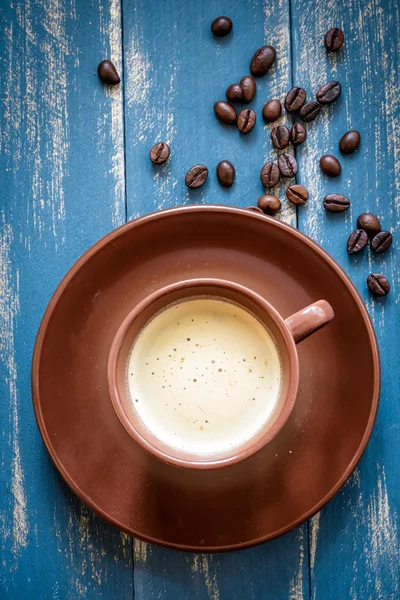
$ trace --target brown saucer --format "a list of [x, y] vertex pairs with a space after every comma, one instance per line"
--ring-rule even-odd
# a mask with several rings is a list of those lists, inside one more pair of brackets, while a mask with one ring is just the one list
[[[197, 206], [167, 210], [133, 221], [100, 240], [69, 271], [52, 298], [40, 326], [33, 357], [32, 380], [34, 409], [43, 440], [58, 470], [77, 495], [96, 512], [127, 533], [148, 541], [185, 550], [216, 551], [246, 547], [275, 537], [295, 527], [320, 509], [340, 488], [357, 465], [371, 433], [378, 405], [380, 380], [379, 357], [372, 325], [358, 292], [338, 265], [316, 244], [296, 230], [276, 220], [246, 210], [215, 206]], [[160, 287], [191, 277], [227, 278], [247, 286], [266, 298], [285, 318], [320, 297], [330, 301], [336, 315], [333, 323], [299, 345], [300, 385], [296, 406], [281, 433], [262, 450], [242, 463], [217, 470], [194, 472], [161, 463], [133, 441], [113, 411], [108, 392], [107, 362], [110, 345], [121, 322], [137, 302]]]

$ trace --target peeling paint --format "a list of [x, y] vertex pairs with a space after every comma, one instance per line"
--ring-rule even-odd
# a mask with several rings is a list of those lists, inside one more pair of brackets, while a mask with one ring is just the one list
[[220, 595], [217, 577], [215, 570], [213, 568], [213, 555], [193, 554], [192, 571], [193, 573], [202, 575], [207, 592], [207, 600], [220, 600]]

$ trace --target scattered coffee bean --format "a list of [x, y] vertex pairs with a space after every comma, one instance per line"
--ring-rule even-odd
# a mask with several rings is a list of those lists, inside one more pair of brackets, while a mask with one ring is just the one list
[[284, 101], [284, 106], [287, 111], [292, 112], [300, 109], [303, 105], [306, 99], [306, 93], [304, 89], [300, 87], [293, 87], [287, 94]]
[[232, 124], [236, 122], [237, 116], [235, 108], [231, 104], [221, 101], [219, 101], [214, 104], [214, 111], [216, 115], [220, 121], [226, 124]]
[[271, 188], [275, 186], [278, 182], [280, 177], [280, 172], [278, 167], [275, 163], [269, 162], [263, 166], [260, 174], [260, 178], [262, 183], [264, 187]]
[[267, 102], [264, 106], [262, 112], [263, 119], [267, 122], [273, 122], [281, 116], [282, 112], [282, 106], [279, 100], [274, 99]]
[[359, 147], [361, 139], [359, 132], [355, 130], [351, 130], [344, 134], [340, 140], [339, 147], [341, 152], [345, 154], [349, 154], [355, 151]]
[[380, 296], [384, 296], [388, 294], [390, 290], [390, 284], [386, 277], [381, 274], [377, 273], [373, 273], [368, 276], [367, 281], [367, 285], [370, 291], [374, 294]]
[[289, 129], [285, 126], [282, 125], [274, 127], [271, 131], [271, 140], [274, 146], [278, 149], [282, 149], [286, 148], [289, 142]]
[[233, 185], [235, 178], [235, 169], [233, 165], [228, 161], [225, 160], [218, 163], [216, 171], [218, 180], [223, 187], [230, 187]]
[[297, 205], [301, 205], [306, 203], [309, 197], [308, 189], [300, 185], [296, 184], [289, 186], [286, 190], [286, 195], [289, 201]]
[[193, 189], [199, 187], [203, 185], [207, 179], [208, 175], [208, 170], [206, 166], [198, 164], [192, 167], [187, 173], [185, 177], [185, 182], [188, 187]]
[[276, 53], [275, 49], [271, 46], [263, 46], [255, 52], [252, 58], [250, 65], [250, 71], [253, 76], [258, 77], [265, 75], [269, 70], [272, 66], [276, 58]]
[[291, 178], [295, 176], [298, 171], [298, 167], [296, 159], [292, 155], [283, 153], [279, 156], [278, 163], [279, 170], [282, 176], [287, 178]]
[[340, 163], [334, 156], [330, 155], [325, 155], [320, 158], [320, 167], [322, 171], [325, 175], [335, 177], [341, 175], [341, 167]]
[[237, 124], [239, 131], [243, 134], [248, 134], [253, 128], [256, 122], [256, 113], [251, 109], [243, 109], [239, 114], [237, 120]]
[[229, 101], [236, 102], [242, 102], [247, 103], [251, 102], [254, 98], [256, 94], [256, 82], [252, 76], [246, 76], [241, 79], [240, 84], [233, 84], [228, 87], [226, 91], [226, 96]]
[[111, 85], [116, 85], [120, 82], [120, 78], [116, 69], [113, 63], [109, 60], [103, 60], [98, 66], [98, 75], [101, 81], [106, 84]]
[[251, 211], [263, 214], [265, 213], [257, 206], [247, 206], [246, 209]]
[[305, 127], [301, 124], [297, 123], [292, 126], [292, 127], [290, 131], [290, 139], [293, 144], [298, 145], [303, 143], [306, 139], [307, 135], [307, 131]]
[[358, 228], [363, 229], [368, 235], [371, 239], [373, 237], [381, 231], [381, 225], [378, 217], [371, 213], [364, 213], [358, 216], [357, 223]]
[[341, 92], [341, 85], [338, 81], [334, 81], [326, 84], [321, 87], [318, 91], [316, 95], [317, 101], [321, 104], [327, 104], [332, 102], [336, 100], [340, 96]]
[[326, 210], [333, 212], [343, 212], [347, 210], [350, 206], [350, 200], [346, 197], [342, 195], [333, 193], [325, 196], [323, 203]]
[[278, 197], [271, 195], [262, 195], [258, 200], [258, 206], [264, 213], [269, 214], [274, 214], [279, 211], [281, 207], [281, 203]]
[[150, 153], [150, 159], [152, 163], [156, 165], [160, 165], [166, 162], [170, 155], [170, 149], [167, 143], [157, 143], [151, 148]]
[[371, 248], [374, 253], [382, 253], [389, 249], [392, 243], [392, 234], [388, 231], [381, 231], [372, 238], [371, 243]]
[[332, 28], [326, 33], [324, 41], [326, 48], [330, 51], [335, 51], [339, 50], [342, 46], [344, 41], [344, 35], [342, 30], [338, 28]]
[[231, 32], [232, 28], [232, 23], [231, 19], [225, 16], [220, 16], [213, 21], [211, 27], [212, 33], [216, 36], [221, 37], [225, 36]]
[[368, 240], [368, 236], [366, 232], [362, 229], [357, 229], [351, 233], [348, 239], [347, 244], [347, 251], [349, 255], [357, 253], [363, 250], [367, 246]]
[[302, 106], [300, 110], [299, 115], [302, 120], [306, 122], [310, 122], [316, 118], [320, 112], [322, 106], [318, 102], [314, 101], [310, 101]]

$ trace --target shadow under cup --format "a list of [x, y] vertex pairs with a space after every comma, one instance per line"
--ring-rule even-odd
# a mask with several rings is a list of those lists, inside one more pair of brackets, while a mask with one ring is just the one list
[[[109, 356], [108, 369], [108, 376], [110, 395], [115, 410], [122, 424], [134, 440], [140, 444], [149, 452], [164, 462], [183, 467], [206, 469], [226, 466], [247, 458], [265, 446], [280, 430], [288, 418], [294, 406], [298, 387], [299, 371], [297, 353], [292, 334], [282, 317], [260, 296], [242, 285], [226, 281], [205, 279], [184, 281], [164, 288], [150, 295], [134, 308], [121, 325], [114, 339]], [[277, 400], [270, 416], [252, 436], [241, 444], [210, 453], [197, 453], [166, 444], [155, 435], [142, 420], [135, 408], [128, 383], [128, 365], [133, 346], [139, 334], [150, 321], [163, 310], [177, 303], [202, 298], [227, 301], [248, 311], [260, 321], [274, 341], [279, 355], [281, 372], [280, 387]]]

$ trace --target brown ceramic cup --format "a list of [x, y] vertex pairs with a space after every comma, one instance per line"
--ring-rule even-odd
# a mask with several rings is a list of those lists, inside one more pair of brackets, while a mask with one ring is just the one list
[[[118, 330], [111, 347], [108, 363], [108, 376], [109, 390], [113, 406], [120, 421], [131, 437], [155, 457], [167, 463], [182, 467], [205, 469], [221, 467], [236, 463], [256, 453], [275, 437], [285, 424], [295, 404], [299, 380], [299, 366], [296, 344], [315, 332], [334, 318], [333, 309], [327, 301], [320, 300], [302, 309], [285, 320], [265, 299], [253, 291], [237, 283], [216, 279], [192, 279], [169, 285], [151, 294], [136, 306], [125, 319]], [[200, 297], [210, 297], [227, 301], [240, 306], [255, 316], [265, 327], [274, 340], [278, 351], [281, 365], [281, 381], [278, 399], [272, 414], [265, 424], [251, 438], [241, 445], [206, 456], [185, 451], [168, 445], [155, 436], [140, 418], [134, 406], [128, 387], [128, 365], [130, 354], [136, 338], [150, 320], [164, 309], [176, 303]]]

